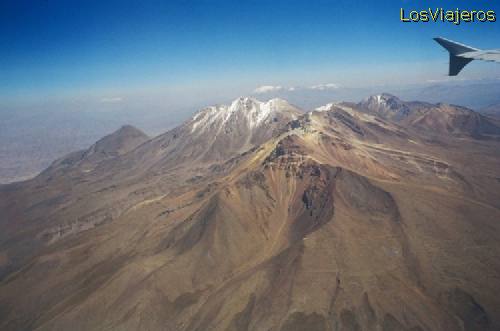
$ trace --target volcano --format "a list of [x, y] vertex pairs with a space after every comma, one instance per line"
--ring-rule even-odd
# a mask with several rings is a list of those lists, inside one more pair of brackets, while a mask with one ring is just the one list
[[459, 106], [402, 101], [386, 93], [358, 103], [332, 103], [308, 113], [278, 98], [265, 102], [241, 97], [229, 104], [204, 108], [179, 127], [153, 138], [128, 125], [86, 149], [60, 159], [32, 180], [0, 186], [0, 330], [331, 330], [500, 330], [500, 171], [500, 126], [496, 120]]

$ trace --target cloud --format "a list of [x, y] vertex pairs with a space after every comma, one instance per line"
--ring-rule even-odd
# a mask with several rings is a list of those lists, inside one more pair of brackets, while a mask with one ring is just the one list
[[283, 90], [283, 87], [281, 86], [263, 85], [265, 86], [261, 86], [255, 89], [253, 93], [258, 94], [262, 94], [277, 91]]
[[298, 86], [284, 87], [280, 85], [272, 86], [274, 85], [264, 85], [256, 88], [253, 92], [253, 94], [264, 94], [268, 93], [284, 91], [291, 92], [297, 92], [309, 90], [325, 91], [330, 90], [338, 89], [340, 86], [334, 83], [326, 83], [324, 84], [320, 84], [309, 86]]
[[452, 82], [461, 81], [465, 81], [468, 79], [462, 78], [458, 78], [452, 77], [452, 78], [434, 79], [430, 79], [425, 82], [428, 83], [443, 83]]
[[332, 83], [327, 83], [325, 84], [321, 84], [310, 86], [309, 89], [318, 90], [328, 90], [335, 89], [339, 88], [339, 85]]
[[100, 102], [105, 103], [118, 103], [124, 100], [123, 99], [122, 97], [103, 97], [105, 98], [101, 98]]

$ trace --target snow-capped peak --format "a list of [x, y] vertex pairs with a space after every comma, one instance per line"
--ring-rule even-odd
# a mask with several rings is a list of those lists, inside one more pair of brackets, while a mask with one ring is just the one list
[[260, 101], [254, 98], [246, 97], [239, 97], [228, 105], [218, 105], [205, 108], [196, 114], [191, 121], [191, 131], [203, 130], [216, 125], [219, 129], [229, 122], [236, 124], [242, 123], [248, 127], [253, 128], [257, 127], [270, 118], [272, 114], [279, 110], [291, 107], [288, 102], [282, 99], [275, 98], [265, 102]]
[[395, 96], [386, 93], [382, 93], [382, 94], [371, 96], [359, 104], [360, 107], [366, 111], [378, 114], [379, 116], [392, 118], [396, 116], [397, 117], [406, 116], [410, 113], [410, 109], [408, 105], [404, 102]]
[[398, 98], [390, 94], [386, 93], [385, 93], [380, 94], [371, 96], [366, 99], [365, 99], [363, 103], [367, 104], [378, 105], [384, 105], [388, 103], [388, 102], [392, 103], [401, 101]]
[[260, 103], [261, 102], [253, 98], [247, 97], [239, 97], [232, 102], [229, 107], [230, 109], [235, 110], [241, 109], [242, 107], [244, 108], [248, 107], [252, 104], [256, 103]]
[[328, 103], [328, 104], [315, 108], [316, 111], [328, 111], [332, 109], [336, 104], [337, 103]]

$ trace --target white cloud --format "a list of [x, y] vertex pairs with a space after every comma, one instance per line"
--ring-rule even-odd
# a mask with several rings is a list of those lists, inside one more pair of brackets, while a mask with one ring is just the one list
[[283, 87], [281, 86], [263, 85], [265, 86], [261, 86], [255, 89], [254, 92], [256, 94], [262, 94], [277, 91], [283, 90]]
[[327, 90], [336, 89], [340, 87], [336, 84], [332, 83], [325, 83], [327, 84], [322, 84], [314, 85], [309, 87], [310, 89], [319, 90]]
[[118, 103], [124, 100], [123, 99], [122, 97], [103, 97], [105, 98], [101, 98], [100, 102], [105, 103]]
[[452, 78], [434, 79], [430, 79], [425, 82], [430, 83], [441, 83], [450, 82], [463, 81], [467, 81], [467, 79], [463, 78], [458, 78], [452, 77]]
[[275, 85], [264, 85], [256, 88], [253, 92], [255, 94], [262, 94], [275, 92], [282, 91], [294, 92], [298, 92], [306, 90], [315, 90], [322, 91], [338, 89], [340, 87], [338, 84], [330, 83], [323, 84], [319, 84], [310, 86], [296, 86], [286, 87], [279, 85], [273, 86]]

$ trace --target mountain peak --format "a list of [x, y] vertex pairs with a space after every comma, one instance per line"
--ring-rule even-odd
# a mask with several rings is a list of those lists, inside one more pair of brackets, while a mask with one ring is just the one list
[[96, 153], [111, 154], [115, 154], [119, 155], [127, 152], [149, 139], [147, 135], [140, 130], [130, 125], [124, 125], [114, 132], [104, 137], [98, 141], [88, 150], [87, 155]]
[[[463, 117], [457, 107], [403, 102], [411, 113], [396, 124], [354, 104], [331, 104], [325, 112], [314, 112], [301, 116], [283, 100], [275, 99], [263, 102], [244, 97], [226, 106], [209, 107], [199, 112], [192, 120], [146, 142], [124, 155], [108, 154], [141, 132], [129, 125], [100, 140], [91, 150], [77, 152], [37, 179], [0, 187], [0, 304], [0, 330], [99, 330], [103, 329], [258, 330], [325, 330], [337, 325], [342, 329], [375, 330], [463, 330], [500, 330], [500, 305], [498, 276], [500, 197], [499, 140], [478, 141], [453, 135], [470, 132], [479, 137], [498, 132], [492, 122], [472, 113]], [[395, 100], [384, 95], [373, 96], [373, 102]], [[258, 123], [257, 118], [268, 111], [269, 115]], [[387, 116], [403, 113], [388, 109]]]
[[146, 136], [147, 138], [147, 135], [137, 128], [131, 125], [126, 124], [126, 125], [121, 126], [120, 128], [111, 134], [112, 135], [131, 135]]
[[391, 94], [387, 93], [380, 93], [382, 94], [373, 95], [364, 100], [363, 103], [372, 104], [382, 105], [383, 104], [398, 104], [403, 102], [397, 97]]
[[381, 93], [383, 94], [373, 95], [364, 100], [358, 104], [358, 108], [363, 111], [375, 114], [384, 118], [391, 118], [396, 117], [397, 119], [406, 117], [409, 113], [410, 109], [406, 102], [402, 101], [397, 97], [388, 93]]
[[313, 110], [317, 111], [327, 111], [331, 110], [331, 109], [339, 104], [340, 103], [332, 102], [330, 103], [328, 103], [325, 105], [317, 107]]
[[251, 97], [239, 97], [230, 103], [230, 105], [219, 105], [207, 107], [195, 115], [190, 122], [192, 132], [196, 131], [201, 132], [216, 126], [219, 130], [229, 122], [234, 127], [241, 127], [256, 128], [260, 126], [265, 122], [270, 121], [272, 116], [281, 113], [299, 113], [298, 109], [291, 105], [285, 100], [276, 98], [263, 102]]
[[230, 108], [239, 109], [242, 107], [247, 107], [253, 104], [260, 103], [262, 103], [260, 101], [254, 98], [248, 97], [244, 97], [242, 96], [238, 98], [231, 102], [230, 107]]
[[253, 105], [260, 105], [259, 110], [262, 110], [268, 107], [271, 108], [292, 107], [289, 102], [283, 99], [279, 98], [273, 98], [267, 101], [261, 101], [255, 98], [251, 97], [240, 97], [231, 102], [229, 108], [235, 110], [247, 110], [251, 109]]
[[148, 136], [140, 130], [130, 125], [124, 125], [117, 130], [99, 140], [87, 149], [71, 153], [53, 162], [51, 166], [41, 173], [52, 174], [59, 170], [66, 169], [81, 168], [87, 172], [94, 168], [99, 163], [104, 160], [116, 157], [127, 153], [131, 151], [148, 140]]

